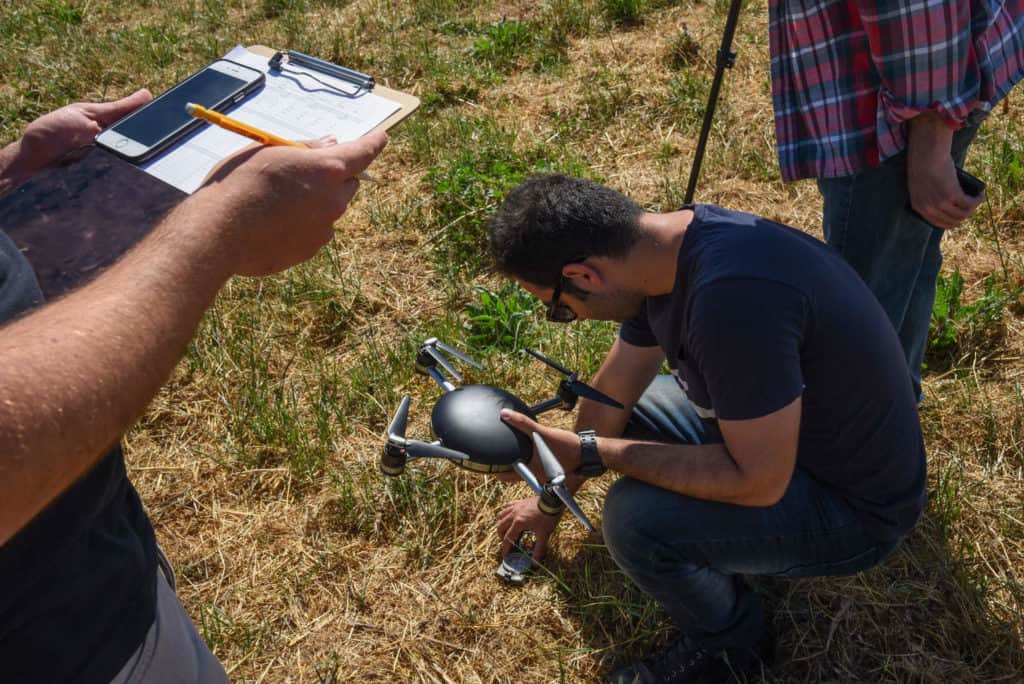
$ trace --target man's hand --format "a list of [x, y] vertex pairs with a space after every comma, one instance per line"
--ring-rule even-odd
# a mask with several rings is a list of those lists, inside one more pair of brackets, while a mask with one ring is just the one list
[[103, 129], [152, 99], [148, 90], [142, 89], [120, 100], [104, 103], [75, 103], [46, 114], [32, 122], [26, 128], [22, 138], [4, 149], [0, 156], [0, 190], [9, 189], [26, 180], [40, 170], [58, 161], [72, 150], [87, 144]]
[[927, 221], [937, 227], [947, 229], [954, 228], [971, 215], [984, 199], [984, 193], [974, 197], [965, 194], [959, 184], [951, 154], [953, 132], [939, 116], [932, 112], [925, 112], [909, 121], [909, 130], [907, 167], [909, 195], [912, 208]]
[[538, 507], [538, 496], [512, 501], [498, 514], [497, 533], [502, 542], [500, 554], [503, 559], [512, 550], [514, 544], [522, 532], [528, 530], [535, 534], [535, 543], [533, 553], [535, 560], [543, 557], [546, 551], [547, 542], [562, 516], [549, 515], [542, 513]]
[[249, 147], [230, 158], [211, 173], [203, 187], [188, 201], [202, 204], [216, 233], [210, 237], [221, 241], [222, 252], [231, 262], [231, 272], [242, 275], [260, 276], [278, 272], [308, 259], [333, 237], [333, 223], [344, 212], [359, 186], [355, 177], [375, 159], [386, 144], [388, 136], [378, 131], [348, 143], [304, 150], [290, 147]]
[[[571, 431], [544, 426], [525, 415], [508, 409], [502, 409], [501, 414], [502, 420], [512, 427], [522, 432], [532, 439], [532, 433], [538, 432], [561, 464], [569, 481], [576, 479], [575, 470], [580, 464], [580, 447], [579, 436]], [[544, 472], [536, 449], [529, 465], [531, 469], [542, 483], [550, 479]], [[499, 474], [499, 479], [506, 482], [516, 482], [520, 477], [514, 472]]]

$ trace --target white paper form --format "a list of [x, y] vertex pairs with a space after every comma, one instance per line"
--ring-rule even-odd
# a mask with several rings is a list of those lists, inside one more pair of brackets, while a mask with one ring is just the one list
[[[229, 116], [279, 136], [295, 141], [312, 140], [331, 134], [340, 142], [353, 140], [365, 134], [385, 120], [401, 106], [397, 103], [369, 92], [354, 98], [347, 98], [329, 90], [311, 78], [284, 72], [270, 73], [268, 57], [250, 52], [242, 46], [237, 46], [224, 57], [266, 72], [266, 84], [262, 89], [228, 112]], [[197, 190], [207, 175], [220, 161], [252, 143], [249, 139], [213, 125], [208, 125], [156, 159], [141, 166], [144, 171], [189, 194]], [[353, 84], [289, 63], [288, 70], [315, 74], [317, 79], [348, 92], [354, 92]]]

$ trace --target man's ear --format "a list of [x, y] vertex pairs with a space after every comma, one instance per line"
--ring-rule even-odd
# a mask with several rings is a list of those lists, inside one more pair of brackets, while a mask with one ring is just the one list
[[570, 263], [563, 266], [562, 273], [563, 277], [572, 282], [575, 286], [588, 292], [598, 291], [603, 288], [605, 279], [600, 270], [589, 264], [585, 263]]

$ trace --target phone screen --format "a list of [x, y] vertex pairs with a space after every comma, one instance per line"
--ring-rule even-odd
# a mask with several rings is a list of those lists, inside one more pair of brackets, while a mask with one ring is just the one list
[[173, 132], [193, 121], [192, 117], [185, 111], [186, 104], [190, 102], [212, 109], [246, 85], [246, 81], [212, 69], [205, 69], [172, 91], [154, 101], [136, 114], [125, 119], [114, 127], [113, 131], [149, 147], [153, 146]]

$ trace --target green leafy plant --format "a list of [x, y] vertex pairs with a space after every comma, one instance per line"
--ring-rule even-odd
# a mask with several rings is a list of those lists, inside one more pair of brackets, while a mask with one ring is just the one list
[[992, 273], [984, 279], [984, 293], [970, 304], [962, 303], [964, 291], [964, 278], [957, 269], [948, 277], [938, 276], [928, 348], [929, 354], [935, 359], [944, 359], [948, 362], [964, 355], [982, 350], [1000, 333], [1007, 304], [1020, 296], [1024, 288], [1017, 286], [1007, 291]]
[[527, 23], [501, 21], [488, 27], [483, 36], [476, 40], [470, 50], [471, 57], [485, 62], [495, 69], [503, 71], [508, 70], [514, 63], [519, 54], [529, 47], [533, 40], [533, 32]]
[[466, 304], [467, 315], [466, 326], [468, 333], [467, 340], [476, 348], [496, 348], [513, 352], [531, 343], [536, 311], [542, 306], [540, 302], [516, 283], [508, 282], [498, 292], [482, 287], [476, 287], [479, 297], [478, 302]]

